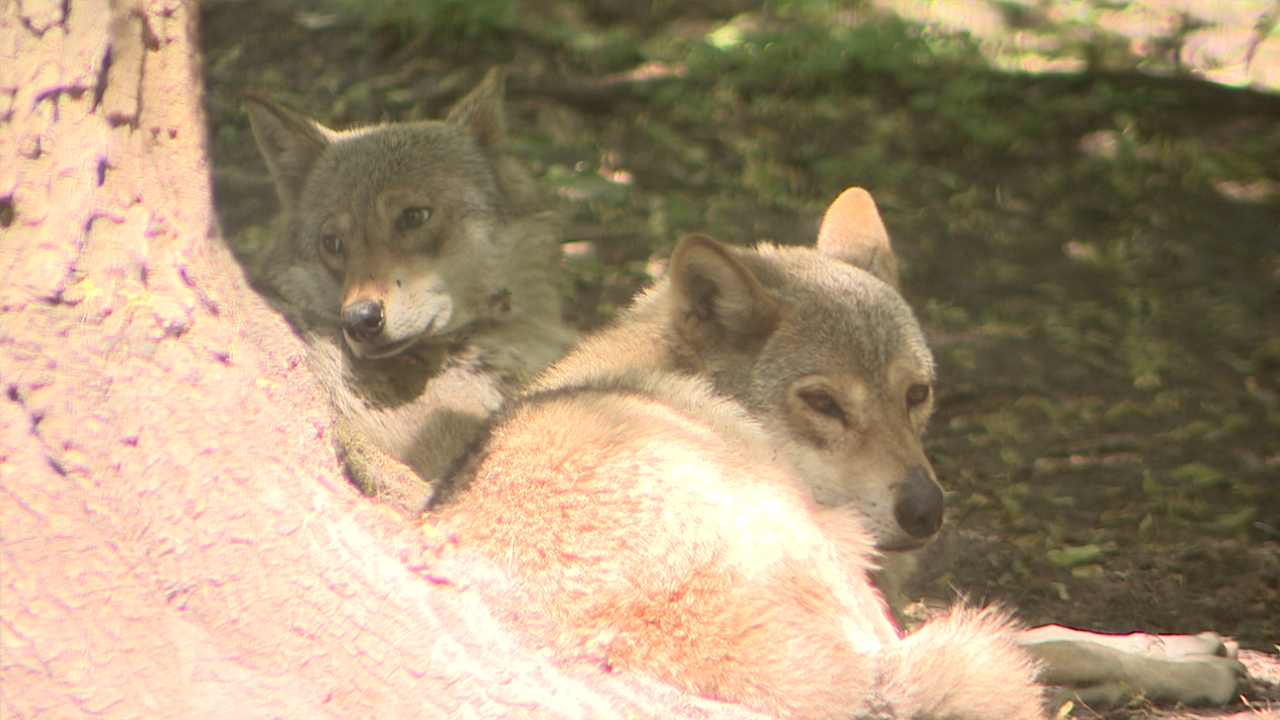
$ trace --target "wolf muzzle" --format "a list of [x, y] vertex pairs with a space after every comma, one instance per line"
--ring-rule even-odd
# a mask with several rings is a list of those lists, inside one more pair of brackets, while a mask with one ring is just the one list
[[341, 319], [344, 331], [354, 340], [365, 343], [371, 342], [381, 333], [385, 326], [385, 317], [384, 306], [380, 301], [364, 299], [354, 301], [343, 308], [341, 314]]
[[895, 517], [902, 528], [913, 537], [922, 539], [931, 536], [940, 529], [943, 517], [944, 498], [940, 487], [923, 465], [913, 465], [907, 469], [905, 480], [898, 486], [894, 508]]

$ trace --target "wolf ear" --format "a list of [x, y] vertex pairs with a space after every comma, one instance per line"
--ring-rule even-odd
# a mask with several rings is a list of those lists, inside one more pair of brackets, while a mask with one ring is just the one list
[[487, 74], [480, 84], [453, 106], [446, 117], [447, 122], [465, 126], [475, 134], [481, 145], [486, 151], [498, 148], [506, 141], [507, 135], [504, 106], [504, 73], [501, 67], [494, 67]]
[[311, 120], [261, 98], [248, 96], [244, 101], [256, 142], [275, 180], [282, 207], [289, 209], [296, 208], [307, 178], [315, 162], [331, 143], [333, 133]]
[[817, 249], [824, 255], [847, 262], [871, 273], [881, 280], [896, 288], [898, 284], [897, 264], [891, 248], [888, 235], [871, 195], [864, 188], [852, 187], [842, 192], [826, 211], [818, 236]]
[[674, 293], [674, 301], [671, 308], [673, 324], [695, 346], [719, 344], [726, 338], [734, 347], [747, 348], [763, 342], [776, 328], [783, 313], [784, 303], [766, 290], [749, 270], [720, 245], [708, 237], [696, 235], [685, 238], [676, 248], [669, 263], [668, 274]]

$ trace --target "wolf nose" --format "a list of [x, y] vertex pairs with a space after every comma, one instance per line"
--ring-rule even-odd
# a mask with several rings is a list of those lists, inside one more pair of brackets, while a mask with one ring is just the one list
[[355, 301], [344, 307], [341, 314], [342, 323], [345, 331], [353, 339], [360, 342], [368, 342], [377, 336], [384, 328], [385, 320], [383, 304], [378, 301], [365, 299]]
[[907, 469], [905, 482], [899, 485], [894, 510], [895, 516], [900, 526], [912, 536], [918, 538], [925, 538], [937, 532], [942, 523], [944, 498], [941, 489], [922, 465], [914, 465]]

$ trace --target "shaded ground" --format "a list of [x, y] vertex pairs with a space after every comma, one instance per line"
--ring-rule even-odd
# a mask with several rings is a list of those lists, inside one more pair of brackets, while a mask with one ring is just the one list
[[[1085, 74], [1029, 75], [993, 71], [974, 43], [858, 5], [715, 3], [388, 3], [352, 16], [345, 5], [235, 2], [203, 5], [210, 125], [221, 210], [226, 233], [247, 251], [260, 241], [274, 205], [273, 190], [236, 97], [254, 89], [335, 126], [436, 116], [496, 62], [509, 65], [511, 122], [517, 145], [567, 220], [575, 324], [597, 326], [648, 280], [679, 237], [696, 229], [730, 241], [811, 242], [823, 208], [847, 184], [871, 188], [904, 260], [904, 289], [930, 333], [939, 364], [938, 408], [927, 446], [948, 495], [949, 525], [923, 563], [916, 598], [1003, 600], [1029, 623], [1055, 622], [1110, 631], [1194, 632], [1209, 628], [1238, 637], [1244, 647], [1273, 652], [1280, 637], [1280, 97], [1210, 85], [1182, 76], [1138, 75], [1115, 46]], [[1274, 686], [1254, 699], [1277, 706]]]

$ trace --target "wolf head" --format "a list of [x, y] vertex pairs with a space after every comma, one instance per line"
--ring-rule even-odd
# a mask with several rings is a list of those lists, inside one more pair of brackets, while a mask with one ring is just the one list
[[254, 261], [255, 275], [285, 300], [308, 325], [322, 324], [340, 330], [357, 358], [389, 358], [420, 341], [444, 338], [474, 321], [504, 311], [505, 288], [494, 266], [502, 214], [521, 210], [530, 198], [527, 182], [503, 152], [506, 141], [502, 73], [495, 69], [442, 120], [395, 124], [338, 132], [260, 99], [248, 99], [246, 105], [257, 143], [276, 181], [282, 212], [276, 235]]
[[941, 527], [944, 499], [920, 440], [933, 407], [933, 360], [918, 322], [896, 288], [896, 265], [886, 232], [869, 193], [852, 187], [835, 200], [824, 219], [816, 249], [763, 245], [750, 249], [724, 247], [704, 237], [689, 237], [678, 246], [669, 264], [666, 298], [672, 344], [683, 367], [712, 378], [720, 391], [737, 397], [771, 433], [779, 450], [819, 505], [857, 514], [882, 551], [918, 549]]

